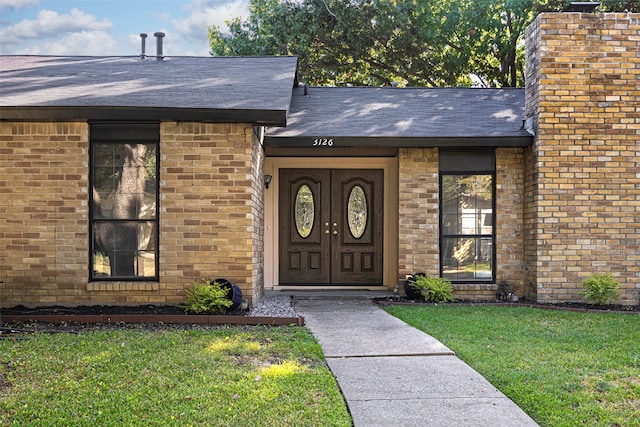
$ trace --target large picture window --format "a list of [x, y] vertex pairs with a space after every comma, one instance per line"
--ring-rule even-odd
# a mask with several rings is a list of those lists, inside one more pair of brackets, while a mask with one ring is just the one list
[[[495, 272], [494, 251], [495, 246], [494, 223], [495, 178], [492, 169], [493, 162], [485, 158], [487, 153], [475, 153], [479, 158], [472, 156], [458, 156], [454, 153], [447, 155], [455, 159], [447, 159], [441, 164], [440, 185], [440, 242], [441, 276], [454, 282], [469, 281], [493, 281]], [[478, 171], [469, 171], [476, 167]]]
[[90, 280], [158, 280], [158, 162], [159, 126], [155, 124], [92, 124], [91, 129], [90, 168]]

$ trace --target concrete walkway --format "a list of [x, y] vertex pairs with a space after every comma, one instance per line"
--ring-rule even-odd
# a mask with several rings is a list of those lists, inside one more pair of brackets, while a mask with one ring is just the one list
[[328, 364], [341, 388], [356, 427], [392, 426], [397, 427], [412, 426], [499, 427], [538, 426], [531, 418], [475, 371], [456, 357], [452, 351], [435, 339], [388, 314], [367, 299], [336, 299], [295, 297], [295, 310], [305, 317], [306, 324], [321, 344]]

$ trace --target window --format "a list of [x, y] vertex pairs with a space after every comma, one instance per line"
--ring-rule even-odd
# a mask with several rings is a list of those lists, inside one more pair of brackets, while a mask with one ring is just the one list
[[159, 124], [100, 124], [91, 124], [90, 167], [90, 280], [158, 280], [158, 162]]
[[471, 281], [493, 281], [495, 272], [494, 253], [495, 243], [494, 224], [495, 177], [493, 163], [493, 152], [445, 152], [441, 153], [440, 174], [440, 266], [441, 276], [454, 282]]

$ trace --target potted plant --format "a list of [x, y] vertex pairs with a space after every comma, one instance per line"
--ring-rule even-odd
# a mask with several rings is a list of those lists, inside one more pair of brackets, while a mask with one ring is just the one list
[[421, 294], [418, 289], [413, 286], [418, 277], [426, 277], [426, 273], [416, 273], [413, 275], [408, 277], [405, 283], [404, 289], [407, 298], [411, 300], [419, 300], [423, 299]]

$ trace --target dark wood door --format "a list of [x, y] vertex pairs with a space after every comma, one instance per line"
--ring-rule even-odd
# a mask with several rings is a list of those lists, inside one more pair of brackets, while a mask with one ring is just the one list
[[328, 169], [280, 169], [279, 273], [281, 285], [382, 285], [383, 185], [383, 170]]

